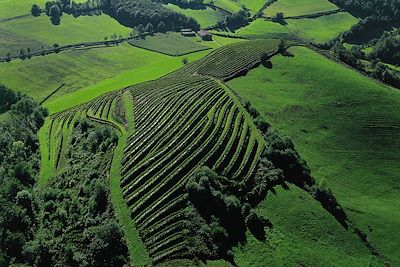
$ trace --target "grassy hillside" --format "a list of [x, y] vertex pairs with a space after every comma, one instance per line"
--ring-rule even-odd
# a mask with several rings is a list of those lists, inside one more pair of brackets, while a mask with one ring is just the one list
[[[4, 18], [8, 18], [12, 17], [26, 14], [30, 13], [32, 5], [35, 4], [39, 5], [40, 7], [44, 7], [44, 6], [47, 1], [48, 0], [0, 0], [0, 19]], [[85, 0], [74, 0], [74, 2], [78, 3], [82, 3], [87, 1]]]
[[128, 43], [137, 47], [143, 48], [148, 50], [157, 52], [173, 56], [177, 56], [187, 54], [204, 50], [211, 49], [211, 47], [207, 46], [208, 42], [202, 42], [199, 37], [185, 37], [178, 33], [172, 32], [168, 32], [170, 33], [162, 34], [158, 33], [153, 36], [148, 36], [144, 38], [130, 40]]
[[118, 37], [120, 35], [125, 36], [133, 30], [131, 29], [120, 25], [117, 21], [106, 15], [94, 16], [82, 16], [75, 18], [71, 15], [64, 14], [61, 19], [61, 24], [56, 26], [51, 24], [49, 17], [43, 15], [39, 17], [33, 17], [31, 16], [1, 23], [0, 28], [24, 37], [32, 39], [46, 44], [51, 46], [55, 43], [62, 45], [85, 42], [102, 41], [107, 36], [108, 38], [115, 33]]
[[283, 38], [291, 36], [291, 35], [287, 28], [284, 26], [278, 23], [271, 22], [261, 18], [254, 21], [247, 26], [240, 29], [236, 31], [236, 34], [243, 37], [250, 38]]
[[283, 12], [285, 17], [291, 16], [295, 16], [304, 15], [333, 10], [338, 9], [338, 7], [327, 0], [278, 0], [265, 9], [264, 14], [268, 16], [273, 16], [279, 12]]
[[263, 6], [267, 1], [268, 0], [240, 0], [240, 4], [241, 3], [247, 7], [245, 8], [248, 8], [252, 14], [254, 14], [258, 12]]
[[338, 36], [339, 34], [348, 30], [359, 21], [347, 12], [342, 12], [336, 14], [324, 16], [313, 19], [290, 19], [286, 20], [288, 29], [291, 33], [300, 37], [317, 43], [321, 43], [329, 41]]
[[189, 17], [192, 17], [197, 20], [200, 25], [202, 28], [215, 25], [217, 22], [224, 19], [224, 17], [222, 13], [216, 10], [207, 7], [204, 9], [200, 9], [196, 10], [187, 8], [188, 9], [181, 8], [178, 6], [171, 4], [169, 4], [164, 6], [176, 12], [181, 13]]
[[261, 242], [248, 233], [248, 243], [234, 251], [237, 264], [242, 267], [261, 266], [344, 266], [352, 267], [373, 266], [384, 266], [378, 259], [371, 254], [366, 247], [354, 233], [345, 229], [337, 222], [315, 201], [305, 192], [294, 186], [290, 186], [286, 189], [280, 187], [273, 193], [271, 192], [258, 208], [260, 214], [269, 219], [274, 226], [267, 231], [267, 242]]
[[15, 16], [22, 15], [30, 13], [30, 10], [33, 4], [37, 4], [40, 6], [44, 6], [46, 0], [0, 0], [0, 19], [3, 18], [7, 18]]
[[[29, 60], [22, 61], [18, 60], [7, 63], [0, 64], [0, 75], [4, 84], [11, 88], [19, 89], [38, 100], [42, 100], [62, 84], [66, 84], [53, 96], [51, 100], [57, 99], [58, 97], [74, 91], [80, 89], [86, 92], [94, 92], [98, 91], [97, 96], [101, 93], [133, 84], [138, 80], [143, 81], [156, 78], [173, 70], [180, 67], [182, 58], [168, 56], [134, 47], [128, 44], [124, 44], [119, 46], [86, 50], [79, 50], [50, 55], [43, 57], [35, 57]], [[206, 51], [188, 55], [189, 61], [203, 56], [209, 52]], [[62, 102], [67, 101], [63, 98]], [[86, 101], [91, 99], [85, 98]]]
[[228, 12], [235, 13], [241, 10], [241, 6], [240, 2], [231, 0], [215, 0], [211, 1], [203, 1], [206, 3], [210, 3], [212, 2], [214, 6], [216, 6], [228, 11]]
[[398, 185], [399, 164], [400, 158], [398, 152], [400, 148], [399, 137], [400, 114], [398, 108], [400, 101], [400, 91], [379, 84], [355, 72], [333, 62], [305, 48], [293, 48], [294, 58], [278, 56], [272, 59], [273, 69], [259, 68], [250, 72], [247, 76], [228, 82], [231, 86], [252, 103], [273, 125], [292, 138], [302, 157], [306, 159], [311, 168], [314, 177], [332, 188], [339, 201], [345, 208], [351, 219], [367, 233], [370, 240], [395, 266], [400, 264], [400, 259], [396, 249], [399, 247], [400, 233], [397, 226], [400, 222]]

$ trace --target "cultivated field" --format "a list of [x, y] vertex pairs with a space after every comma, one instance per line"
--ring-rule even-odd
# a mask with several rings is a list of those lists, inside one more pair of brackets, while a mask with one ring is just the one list
[[335, 10], [339, 8], [327, 0], [278, 0], [265, 9], [264, 14], [271, 17], [275, 15], [279, 12], [283, 12], [285, 17], [294, 16], [306, 15], [311, 14], [328, 11]]
[[400, 203], [396, 178], [400, 171], [398, 163], [400, 159], [397, 152], [400, 148], [399, 137], [400, 114], [397, 107], [400, 103], [400, 95], [397, 90], [383, 86], [355, 72], [333, 62], [305, 48], [292, 48], [295, 58], [289, 58], [278, 56], [272, 59], [273, 68], [269, 70], [261, 68], [252, 71], [245, 77], [234, 80], [228, 83], [266, 116], [274, 126], [291, 137], [303, 158], [308, 162], [315, 178], [331, 187], [339, 201], [343, 205], [351, 219], [367, 233], [370, 239], [388, 259], [396, 265], [400, 263], [396, 249], [399, 245], [400, 235], [396, 227], [400, 222], [400, 214], [396, 208]]

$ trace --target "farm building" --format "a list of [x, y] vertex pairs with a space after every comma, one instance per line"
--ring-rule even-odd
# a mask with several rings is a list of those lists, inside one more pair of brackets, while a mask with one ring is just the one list
[[201, 30], [196, 33], [203, 39], [201, 40], [208, 41], [212, 41], [212, 34], [207, 31]]
[[195, 36], [196, 33], [191, 29], [181, 29], [181, 34], [186, 37], [191, 37]]

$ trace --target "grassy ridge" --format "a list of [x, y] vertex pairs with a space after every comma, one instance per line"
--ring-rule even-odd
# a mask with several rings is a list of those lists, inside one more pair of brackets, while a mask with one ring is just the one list
[[269, 70], [261, 68], [252, 71], [245, 77], [231, 81], [230, 85], [234, 88], [268, 118], [272, 125], [291, 137], [302, 157], [307, 160], [315, 178], [328, 184], [332, 189], [339, 201], [343, 205], [351, 219], [367, 233], [369, 238], [394, 265], [399, 265], [400, 259], [396, 252], [399, 245], [400, 233], [397, 226], [400, 222], [400, 214], [397, 207], [400, 203], [396, 178], [400, 172], [398, 163], [400, 160], [398, 152], [400, 148], [399, 137], [400, 114], [397, 107], [400, 103], [400, 92], [381, 85], [355, 72], [333, 62], [305, 48], [292, 48], [295, 58], [277, 57], [272, 58], [273, 69]]

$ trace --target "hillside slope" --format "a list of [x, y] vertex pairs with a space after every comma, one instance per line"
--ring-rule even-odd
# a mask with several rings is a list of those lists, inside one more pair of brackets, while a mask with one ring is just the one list
[[[346, 216], [337, 205], [334, 197], [316, 185], [288, 139], [279, 136], [264, 123], [250, 116], [251, 109], [238, 99], [231, 90], [221, 82], [240, 76], [264, 62], [266, 55], [277, 54], [278, 41], [273, 40], [238, 43], [219, 49], [202, 59], [186, 66], [166, 77], [106, 94], [86, 103], [53, 115], [47, 130], [47, 156], [43, 162], [56, 172], [62, 169], [72, 124], [78, 118], [85, 117], [94, 122], [114, 128], [127, 142], [122, 159], [120, 186], [120, 191], [133, 220], [134, 228], [133, 234], [139, 234], [154, 264], [177, 259], [224, 259], [228, 261], [225, 265], [240, 263], [240, 266], [272, 264], [284, 265], [297, 263], [316, 265], [322, 260], [326, 266], [338, 261], [343, 266], [361, 266], [372, 261], [379, 263], [365, 244], [347, 228]], [[310, 251], [302, 256], [297, 251], [302, 245], [309, 248], [317, 247], [316, 253]], [[300, 213], [305, 216], [304, 227], [293, 221]], [[276, 249], [289, 253], [282, 258]], [[255, 249], [248, 250], [245, 244], [254, 245]], [[227, 60], [224, 55], [238, 55]], [[265, 253], [272, 253], [274, 257], [264, 257]], [[297, 209], [290, 208], [295, 202]], [[277, 200], [271, 193], [278, 194]], [[316, 237], [322, 244], [315, 243]]]
[[272, 125], [291, 137], [303, 158], [308, 162], [315, 178], [331, 187], [351, 219], [367, 233], [369, 238], [395, 267], [400, 263], [398, 252], [400, 233], [396, 225], [400, 224], [398, 185], [400, 169], [400, 158], [398, 152], [400, 148], [399, 138], [400, 114], [398, 110], [400, 102], [400, 92], [392, 88], [380, 85], [366, 77], [331, 61], [306, 48], [296, 47], [291, 49], [295, 56], [291, 58], [279, 56], [272, 58], [272, 69], [259, 68], [252, 71], [246, 76], [229, 82], [230, 86], [251, 102], [268, 120]]

